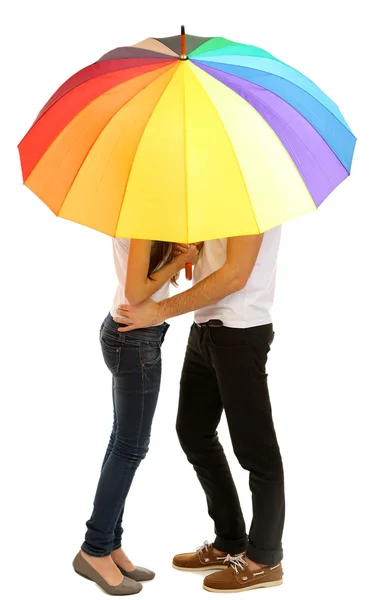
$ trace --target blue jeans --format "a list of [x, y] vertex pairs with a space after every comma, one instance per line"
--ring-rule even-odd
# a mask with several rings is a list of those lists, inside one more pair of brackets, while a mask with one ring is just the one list
[[114, 421], [110, 439], [103, 463], [94, 501], [93, 512], [86, 524], [87, 530], [82, 548], [87, 554], [94, 556], [107, 556], [114, 550], [120, 547], [123, 532], [122, 523], [125, 501], [137, 468], [148, 451], [152, 421], [156, 407], [161, 382], [161, 346], [169, 325], [165, 324], [160, 326], [123, 333], [116, 331], [119, 326], [109, 314], [102, 325], [100, 332], [100, 341], [105, 363], [112, 374], [112, 384]]

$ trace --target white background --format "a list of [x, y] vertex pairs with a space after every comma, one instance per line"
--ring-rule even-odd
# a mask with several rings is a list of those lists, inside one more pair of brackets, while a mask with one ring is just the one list
[[[250, 593], [260, 597], [289, 599], [351, 596], [357, 592], [367, 599], [378, 597], [379, 479], [379, 274], [378, 97], [374, 92], [378, 69], [378, 32], [370, 2], [322, 1], [312, 3], [292, 0], [255, 3], [251, 1], [133, 2], [62, 1], [8, 2], [2, 10], [1, 65], [1, 315], [1, 513], [2, 590], [14, 598], [101, 598], [99, 588], [75, 575], [70, 564], [81, 543], [111, 425], [110, 376], [102, 361], [97, 333], [113, 298], [115, 282], [109, 237], [57, 218], [23, 185], [16, 147], [47, 99], [64, 80], [114, 47], [132, 44], [147, 37], [175, 35], [184, 22], [188, 33], [204, 36], [218, 35], [262, 47], [309, 76], [337, 102], [358, 139], [352, 174], [317, 212], [285, 225], [279, 263], [277, 294], [273, 313], [276, 335], [268, 366], [274, 416], [286, 472], [287, 516], [284, 537], [284, 586]], [[149, 454], [138, 472], [127, 503], [125, 522], [125, 548], [135, 562], [157, 570], [157, 580], [145, 585], [140, 598], [206, 598], [201, 575], [181, 573], [171, 569], [172, 554], [190, 550], [214, 534], [202, 490], [177, 441], [174, 429], [180, 372], [191, 315], [173, 320], [163, 352], [164, 375]], [[247, 473], [242, 471], [233, 455], [224, 421], [220, 428], [248, 521], [251, 515]]]

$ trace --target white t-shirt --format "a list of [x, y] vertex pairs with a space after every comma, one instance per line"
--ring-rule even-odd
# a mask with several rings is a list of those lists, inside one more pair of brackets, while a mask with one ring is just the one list
[[[262, 244], [252, 273], [244, 289], [228, 296], [216, 303], [195, 312], [195, 322], [202, 323], [214, 319], [221, 320], [225, 326], [236, 328], [247, 328], [272, 323], [272, 318], [270, 313], [274, 298], [277, 258], [281, 234], [281, 225], [264, 233]], [[223, 266], [227, 257], [227, 239], [220, 239], [205, 242], [197, 264], [194, 270], [194, 285]]]
[[[125, 287], [127, 275], [128, 259], [130, 240], [122, 238], [113, 238], [113, 251], [116, 273], [118, 281], [118, 286], [114, 298], [113, 304], [110, 312], [113, 318], [117, 317], [117, 309], [120, 304], [129, 304], [128, 300], [125, 296]], [[159, 302], [169, 297], [170, 281], [168, 281], [151, 297], [154, 301]], [[161, 267], [163, 265], [159, 265], [157, 269]]]

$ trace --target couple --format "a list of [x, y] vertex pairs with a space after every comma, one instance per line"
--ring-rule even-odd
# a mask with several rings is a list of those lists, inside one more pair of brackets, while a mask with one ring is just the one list
[[[166, 319], [195, 310], [195, 322], [191, 329], [181, 379], [177, 426], [179, 441], [205, 492], [209, 514], [214, 521], [216, 538], [213, 543], [206, 542], [193, 553], [175, 555], [173, 567], [186, 571], [215, 570], [204, 579], [204, 589], [215, 592], [241, 591], [282, 584], [282, 537], [285, 509], [283, 467], [273, 422], [267, 384], [266, 361], [274, 335], [270, 312], [273, 300], [277, 257], [281, 228], [277, 227], [264, 234], [215, 240], [189, 246], [139, 240], [113, 239], [113, 246], [116, 271], [119, 284], [111, 311], [101, 326], [100, 341], [105, 362], [112, 374], [114, 422], [83, 544], [73, 563], [75, 572], [97, 583], [112, 596], [138, 593], [143, 588], [140, 582], [153, 579], [154, 573], [148, 569], [135, 567], [122, 548], [122, 523], [125, 501], [137, 468], [148, 451], [152, 421], [159, 393], [161, 373], [161, 347], [168, 327]], [[216, 433], [224, 409], [235, 454], [242, 467], [249, 472], [249, 483], [252, 494], [253, 518], [248, 535], [237, 493], [225, 455]], [[189, 261], [195, 266], [193, 288], [169, 298], [170, 281], [175, 284], [179, 273]]]

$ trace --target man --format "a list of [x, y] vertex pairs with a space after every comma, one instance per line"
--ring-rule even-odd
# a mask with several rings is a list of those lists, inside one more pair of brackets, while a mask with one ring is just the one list
[[[194, 553], [174, 556], [173, 567], [183, 570], [217, 570], [204, 579], [204, 589], [211, 591], [239, 591], [282, 584], [282, 538], [285, 510], [283, 466], [273, 423], [267, 383], [266, 360], [274, 335], [270, 311], [273, 301], [277, 258], [281, 228], [277, 227], [262, 235], [240, 237], [205, 242], [195, 269], [193, 288], [158, 304], [148, 301], [136, 307], [122, 306], [118, 311], [122, 318], [118, 322], [128, 324], [119, 331], [151, 326], [175, 316], [195, 310], [195, 322], [191, 329], [181, 380], [177, 427], [180, 443], [195, 471], [206, 495], [209, 513], [215, 524], [216, 539], [213, 544], [205, 543]], [[248, 537], [237, 493], [223, 449], [218, 439], [217, 428], [224, 409], [234, 450], [242, 467], [248, 471], [252, 495], [253, 517]]]

